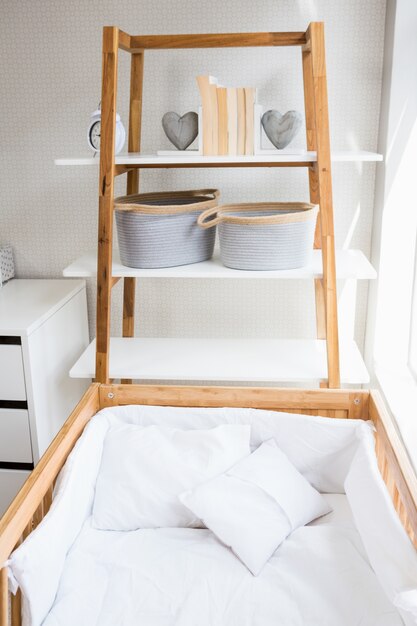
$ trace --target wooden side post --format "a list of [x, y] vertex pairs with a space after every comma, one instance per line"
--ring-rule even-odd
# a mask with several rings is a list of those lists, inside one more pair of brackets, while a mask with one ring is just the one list
[[[141, 132], [143, 81], [144, 52], [138, 52], [131, 55], [130, 96], [128, 147], [129, 152], [140, 152]], [[135, 307], [135, 297], [136, 279], [133, 277], [125, 277], [123, 287], [123, 337], [134, 337]], [[139, 174], [140, 170], [138, 168], [130, 170], [127, 174], [127, 194], [134, 194], [138, 192], [139, 188]], [[124, 379], [122, 383], [132, 382], [130, 379]]]
[[115, 124], [117, 88], [117, 75], [119, 32], [116, 27], [104, 27], [103, 32], [101, 123], [100, 160], [99, 195], [98, 255], [97, 278], [96, 348], [96, 381], [103, 383], [109, 383], [109, 378], [110, 318], [111, 312], [112, 264], [113, 216]]
[[326, 71], [324, 39], [324, 24], [320, 22], [312, 22], [306, 33], [306, 45], [303, 49], [303, 65], [308, 149], [317, 150], [317, 163], [309, 171], [310, 197], [313, 202], [319, 202], [320, 207], [319, 218], [315, 236], [315, 247], [322, 247], [323, 279], [315, 282], [317, 326], [317, 338], [327, 338], [328, 385], [331, 389], [340, 387], [340, 375], [336, 279], [334, 228], [331, 172], [331, 162]]

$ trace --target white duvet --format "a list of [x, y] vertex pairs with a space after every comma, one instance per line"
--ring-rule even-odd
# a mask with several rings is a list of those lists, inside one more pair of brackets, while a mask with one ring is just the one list
[[208, 529], [151, 529], [128, 532], [95, 531], [88, 519], [69, 554], [53, 607], [43, 626], [273, 626], [400, 626], [403, 622], [381, 588], [368, 562], [344, 495], [327, 495], [334, 512], [308, 526], [295, 531], [279, 548], [258, 577], [253, 577], [228, 548], [224, 547]]
[[[21, 588], [23, 595], [23, 626], [46, 626], [393, 626], [417, 624], [417, 600], [411, 608], [407, 606], [417, 593], [417, 555], [396, 514], [377, 467], [370, 427], [360, 420], [330, 419], [249, 409], [203, 409], [134, 406], [105, 409], [93, 418], [70, 455], [58, 481], [52, 507], [45, 519], [8, 560], [11, 589]], [[288, 457], [313, 486], [325, 495], [333, 509], [332, 513], [292, 533], [279, 548], [257, 577], [253, 577], [246, 567], [207, 529], [146, 529], [130, 532], [103, 531], [91, 528], [91, 517], [104, 440], [109, 426], [122, 422], [139, 425], [163, 424], [186, 429], [211, 428], [223, 423], [251, 424], [251, 445], [253, 449], [272, 437]], [[408, 609], [401, 617], [395, 606]]]

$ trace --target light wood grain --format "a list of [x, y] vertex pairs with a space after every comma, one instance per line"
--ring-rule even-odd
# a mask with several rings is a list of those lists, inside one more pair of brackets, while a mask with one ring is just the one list
[[261, 387], [233, 387], [154, 385], [101, 385], [100, 390], [100, 407], [104, 407], [131, 404], [174, 406], [199, 406], [216, 407], [223, 406], [248, 407], [278, 410], [295, 409], [300, 412], [307, 410], [342, 410], [349, 412], [353, 399], [357, 397], [363, 399], [363, 411], [362, 416], [366, 419], [366, 398], [370, 395], [368, 391], [327, 390], [322, 391], [310, 390]]
[[32, 519], [63, 465], [66, 459], [90, 418], [99, 410], [99, 384], [92, 384], [48, 448], [16, 496], [0, 521], [0, 564], [5, 561], [18, 542], [22, 534], [30, 532], [33, 526]]
[[[314, 89], [312, 69], [311, 54], [310, 55], [311, 46], [309, 46], [307, 51], [303, 46], [302, 59], [304, 89], [304, 98], [306, 125], [306, 134], [307, 150], [316, 152], [317, 146], [316, 138]], [[322, 279], [315, 279], [315, 286], [316, 328], [317, 339], [326, 339], [326, 320], [325, 299]], [[308, 172], [309, 178], [310, 203], [319, 204], [320, 200], [319, 194], [318, 172], [315, 164], [310, 167]], [[314, 248], [317, 249], [321, 248], [320, 214], [319, 213], [316, 223], [314, 242]]]
[[[39, 506], [43, 501], [43, 514], [49, 506], [44, 504], [49, 498], [54, 480], [89, 419], [102, 407], [131, 404], [170, 406], [233, 407], [250, 407], [339, 418], [351, 417], [374, 420], [376, 428], [376, 451], [382, 476], [385, 480], [400, 520], [415, 545], [417, 533], [417, 478], [393, 422], [378, 393], [361, 390], [310, 390], [277, 388], [161, 386], [120, 385], [96, 385], [91, 386], [22, 488], [0, 523], [0, 562], [5, 562], [16, 544], [20, 543], [34, 528], [33, 519]], [[0, 616], [3, 620], [0, 626], [5, 626], [8, 612], [7, 580], [3, 569], [0, 579]], [[13, 626], [20, 626], [20, 597], [12, 604]]]
[[[128, 165], [118, 164], [120, 165], [115, 164], [113, 168], [113, 172], [114, 176], [115, 177], [128, 173], [132, 171], [136, 171], [130, 166]], [[137, 171], [139, 171], [138, 169], [137, 167]]]
[[303, 46], [306, 42], [306, 36], [305, 32], [269, 32], [265, 33], [242, 33], [198, 34], [158, 35], [135, 35], [130, 37], [130, 51], [148, 49], [204, 48], [239, 47], [280, 46]]
[[18, 589], [16, 593], [11, 596], [11, 626], [21, 626], [22, 622], [22, 598], [20, 589]]
[[7, 570], [7, 568], [0, 569], [0, 626], [8, 626], [8, 585]]
[[[140, 152], [141, 142], [141, 127], [143, 99], [143, 82], [144, 60], [144, 53], [132, 54], [131, 61], [130, 84], [129, 115], [128, 146], [128, 152], [133, 153]], [[129, 195], [137, 193], [139, 186], [139, 169], [128, 171], [126, 194]]]
[[329, 388], [340, 388], [340, 358], [338, 328], [337, 291], [335, 253], [334, 235], [327, 235], [323, 237], [322, 259], [325, 264], [325, 269], [323, 269], [323, 289], [325, 305], [326, 333], [328, 376]]
[[96, 364], [96, 380], [104, 383], [108, 382], [111, 303], [112, 275], [113, 207], [114, 186], [115, 128], [119, 31], [113, 27], [104, 27], [103, 32], [101, 122], [100, 166], [99, 185], [99, 210], [98, 243], [96, 335], [97, 339]]
[[[130, 85], [129, 123], [128, 140], [128, 152], [140, 152], [141, 140], [141, 127], [143, 95], [143, 86], [144, 52], [132, 54], [131, 61]], [[135, 305], [136, 279], [133, 277], [125, 277], [123, 287], [123, 314], [122, 333], [124, 337], [133, 337], [135, 324]], [[139, 169], [131, 169], [127, 175], [127, 184], [126, 191], [127, 195], [137, 194], [139, 189]], [[121, 381], [127, 383], [131, 382], [128, 378]]]
[[119, 29], [118, 30], [118, 47], [123, 50], [131, 52], [131, 36], [125, 32]]
[[[307, 125], [307, 138], [311, 146], [315, 146], [317, 153], [317, 164], [315, 169], [310, 169], [310, 195], [317, 200], [317, 194], [320, 207], [319, 219], [321, 244], [323, 256], [323, 277], [322, 282], [324, 298], [327, 348], [328, 376], [328, 384], [330, 388], [340, 388], [340, 371], [336, 280], [335, 254], [330, 145], [328, 106], [325, 54], [324, 37], [324, 24], [320, 22], [314, 22], [309, 25], [306, 35], [310, 48], [310, 52], [304, 50], [303, 55], [304, 84], [307, 89], [306, 101], [311, 98], [314, 104], [306, 103], [306, 115], [309, 119]], [[323, 325], [323, 312], [319, 307], [316, 311], [319, 318], [318, 329], [322, 333]]]
[[[369, 416], [374, 422], [376, 429], [376, 449], [382, 474], [387, 486], [391, 486], [391, 493], [396, 509], [405, 528], [417, 549], [416, 539], [417, 533], [417, 477], [394, 423], [378, 391], [372, 391], [369, 400]], [[393, 484], [396, 489], [393, 494]]]

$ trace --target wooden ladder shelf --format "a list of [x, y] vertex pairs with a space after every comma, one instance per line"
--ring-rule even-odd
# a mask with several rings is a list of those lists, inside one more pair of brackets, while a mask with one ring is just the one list
[[[116, 27], [104, 27], [101, 114], [101, 142], [100, 159], [97, 294], [96, 380], [101, 383], [109, 383], [110, 320], [112, 287], [118, 281], [112, 277], [113, 212], [114, 180], [117, 175], [127, 173], [127, 194], [138, 193], [140, 165], [115, 165], [115, 138], [118, 54], [119, 48], [131, 54], [130, 99], [128, 145], [129, 152], [140, 152], [144, 55], [146, 50], [192, 48], [283, 46], [300, 46], [302, 53], [303, 79], [308, 150], [317, 152], [316, 162], [290, 164], [309, 168], [310, 201], [320, 206], [315, 236], [315, 248], [322, 248], [323, 277], [315, 280], [317, 338], [326, 340], [327, 352], [328, 388], [340, 388], [340, 378], [334, 228], [325, 51], [323, 22], [312, 22], [306, 32], [209, 34], [183, 35], [131, 36]], [[125, 277], [123, 291], [123, 337], [134, 337], [135, 277]], [[286, 162], [274, 162], [267, 166], [286, 166]]]

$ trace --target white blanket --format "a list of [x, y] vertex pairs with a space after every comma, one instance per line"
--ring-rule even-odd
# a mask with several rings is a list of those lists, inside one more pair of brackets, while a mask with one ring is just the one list
[[[51, 510], [41, 524], [13, 554], [8, 562], [11, 586], [23, 589], [23, 626], [83, 626], [174, 625], [207, 626], [258, 626], [331, 626], [389, 626], [403, 623], [390, 602], [401, 593], [417, 590], [417, 555], [398, 520], [377, 470], [370, 427], [359, 420], [331, 419], [248, 409], [215, 409], [130, 406], [105, 409], [94, 417], [72, 452], [60, 476]], [[109, 427], [120, 422], [142, 425], [163, 424], [186, 429], [210, 428], [222, 423], [251, 423], [251, 448], [272, 437], [298, 469], [316, 488], [338, 502], [346, 513], [344, 486], [347, 476], [348, 497], [369, 556], [387, 595], [383, 594], [350, 516], [337, 511], [319, 522], [297, 531], [283, 544], [258, 578], [253, 578], [244, 566], [205, 529], [142, 530], [131, 533], [94, 531], [89, 526], [104, 438]], [[360, 441], [369, 451], [354, 464]], [[382, 568], [390, 573], [383, 576], [377, 571]]]
[[368, 562], [344, 495], [326, 495], [333, 509], [332, 513], [295, 532], [283, 543], [258, 577], [253, 577], [234, 555], [216, 539], [208, 529], [151, 529], [128, 532], [97, 531], [91, 528], [90, 518], [85, 524], [67, 559], [55, 602], [43, 626], [281, 626], [400, 626], [403, 622], [384, 594]]

